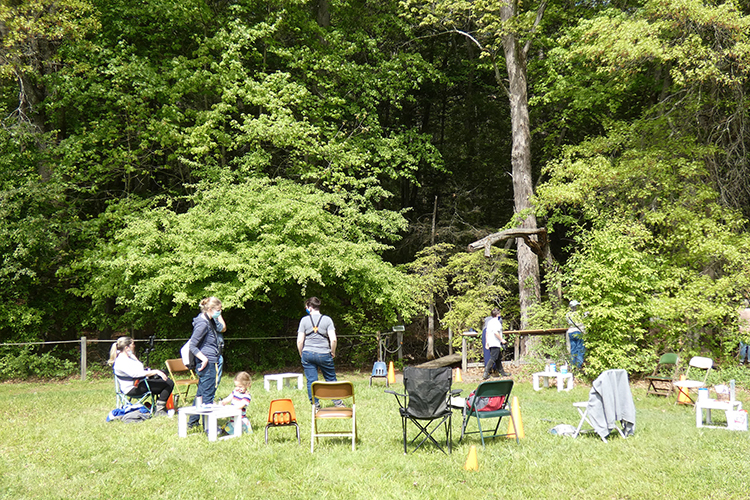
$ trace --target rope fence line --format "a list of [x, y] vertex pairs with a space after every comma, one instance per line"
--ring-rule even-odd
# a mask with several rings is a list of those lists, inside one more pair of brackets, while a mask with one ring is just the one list
[[[87, 353], [87, 345], [99, 343], [114, 343], [117, 339], [91, 339], [83, 336], [78, 340], [44, 341], [34, 342], [6, 342], [0, 343], [0, 347], [15, 347], [68, 344], [80, 344], [80, 372], [82, 381], [86, 381]], [[268, 337], [236, 338], [225, 338], [225, 342], [230, 341], [242, 341], [283, 340], [296, 341], [297, 336], [270, 336]], [[190, 338], [163, 339], [150, 338], [146, 339], [133, 339], [137, 342], [143, 343], [160, 342], [187, 342]], [[377, 333], [373, 334], [353, 334], [337, 335], [337, 338], [355, 338], [378, 337]]]
[[[62, 344], [80, 344], [81, 340], [61, 340], [59, 341], [20, 342], [6, 342], [0, 343], [0, 347], [45, 345]], [[296, 340], [297, 336], [274, 336], [272, 337], [225, 337], [225, 341], [242, 341], [265, 340]], [[337, 334], [337, 338], [377, 337], [377, 334], [351, 334], [341, 335]], [[175, 342], [177, 341], [186, 342], [190, 339], [189, 338], [173, 338], [167, 339], [159, 338], [155, 338], [153, 342]], [[102, 343], [115, 343], [116, 339], [87, 339], [86, 340], [87, 344]], [[150, 339], [134, 339], [136, 343], [150, 342]]]

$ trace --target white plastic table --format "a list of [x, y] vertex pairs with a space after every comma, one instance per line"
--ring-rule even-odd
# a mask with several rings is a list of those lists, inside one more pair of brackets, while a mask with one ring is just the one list
[[[533, 386], [535, 391], [541, 390], [539, 383], [540, 378], [544, 378], [544, 387], [549, 387], [549, 378], [556, 378], [557, 390], [560, 391], [564, 390], [569, 391], [573, 389], [574, 382], [572, 373], [550, 372], [538, 372], [533, 374]], [[567, 379], [567, 384], [564, 383]]]
[[[711, 410], [732, 411], [732, 410], [737, 411], [742, 409], [742, 403], [739, 401], [721, 401], [713, 399], [707, 399], [705, 400], [699, 400], [695, 402], [696, 420], [696, 427], [723, 428], [727, 428], [720, 426], [713, 426], [711, 419]], [[706, 410], [706, 421], [704, 426], [703, 419], [703, 410]], [[727, 423], [729, 420], [727, 417]]]
[[264, 388], [266, 391], [270, 391], [270, 381], [276, 381], [277, 388], [280, 392], [284, 384], [284, 379], [297, 379], [297, 389], [301, 390], [303, 387], [303, 374], [293, 373], [284, 373], [280, 374], [270, 374], [264, 376]]
[[207, 421], [208, 441], [216, 441], [218, 433], [218, 419], [223, 418], [231, 418], [233, 425], [233, 434], [223, 437], [222, 439], [242, 436], [242, 409], [233, 405], [224, 406], [211, 404], [198, 407], [194, 406], [189, 406], [178, 408], [178, 436], [182, 438], [187, 437], [187, 420], [189, 415], [201, 415]]

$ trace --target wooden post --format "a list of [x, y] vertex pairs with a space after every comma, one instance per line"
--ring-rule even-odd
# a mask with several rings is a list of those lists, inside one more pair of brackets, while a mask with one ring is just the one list
[[467, 372], [467, 341], [466, 336], [462, 336], [462, 372], [465, 373]]
[[452, 330], [449, 326], [448, 333], [448, 339], [449, 355], [452, 355], [453, 353], [452, 340]]
[[87, 344], [85, 336], [81, 336], [81, 362], [80, 366], [81, 380], [84, 381], [86, 380], [87, 352], [86, 351]]
[[403, 358], [403, 349], [402, 351], [403, 343], [403, 334], [402, 330], [397, 332], [398, 352], [398, 359], [400, 362]]

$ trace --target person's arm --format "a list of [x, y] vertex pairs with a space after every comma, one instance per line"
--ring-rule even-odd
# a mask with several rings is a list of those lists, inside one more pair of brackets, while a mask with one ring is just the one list
[[216, 321], [218, 325], [217, 331], [220, 333], [224, 333], [227, 329], [226, 323], [222, 315], [220, 315], [217, 319]]
[[221, 400], [220, 404], [223, 405], [227, 405], [231, 403], [232, 401], [232, 394], [230, 394], [230, 395], [222, 400]]
[[[302, 352], [304, 347], [305, 339], [305, 335], [304, 330], [299, 330], [298, 333], [297, 342], [297, 346], [300, 357], [302, 357]], [[301, 324], [300, 327], [301, 329]]]
[[194, 329], [190, 339], [190, 350], [193, 354], [201, 363], [197, 368], [198, 371], [202, 371], [208, 364], [208, 357], [199, 350], [198, 346], [208, 332], [209, 325], [208, 324], [208, 319], [205, 320], [207, 321], [199, 322], [194, 326]]
[[332, 357], [335, 357], [336, 350], [337, 344], [337, 339], [335, 329], [332, 328], [327, 331], [329, 337], [331, 353]]
[[162, 371], [157, 369], [153, 369], [149, 371], [148, 371], [146, 377], [153, 376], [157, 376], [161, 378], [166, 381], [167, 379], [167, 375]]

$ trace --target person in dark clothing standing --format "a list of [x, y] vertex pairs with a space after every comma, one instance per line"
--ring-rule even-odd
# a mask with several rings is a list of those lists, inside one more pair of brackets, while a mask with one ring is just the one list
[[[214, 297], [203, 298], [200, 304], [201, 313], [193, 319], [193, 332], [189, 341], [191, 353], [196, 357], [196, 368], [199, 381], [196, 393], [196, 398], [201, 397], [203, 404], [213, 404], [216, 389], [217, 365], [220, 357], [218, 333], [226, 327], [221, 317], [222, 311], [222, 303], [218, 298]], [[188, 424], [191, 428], [198, 425], [200, 415], [191, 415]]]

